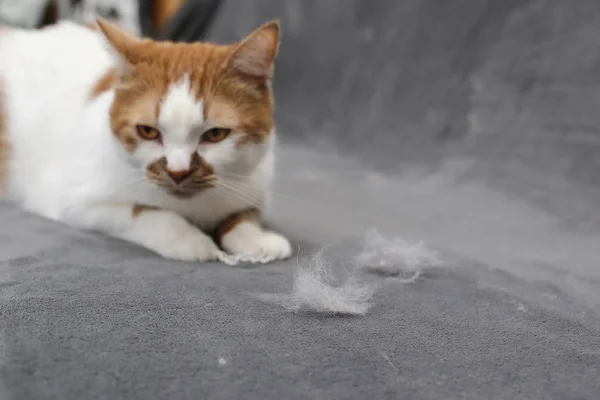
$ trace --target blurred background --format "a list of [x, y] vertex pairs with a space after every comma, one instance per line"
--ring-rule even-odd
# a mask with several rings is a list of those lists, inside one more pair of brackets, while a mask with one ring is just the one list
[[[202, 36], [204, 30], [198, 30], [200, 25], [204, 25], [206, 21], [202, 22], [203, 16], [211, 16], [215, 11], [219, 1], [210, 0], [68, 0], [0, 0], [0, 21], [5, 24], [31, 29], [40, 28], [64, 19], [85, 23], [93, 23], [95, 18], [101, 17], [118, 24], [134, 34], [152, 37], [159, 37], [163, 36], [180, 40], [178, 33], [173, 27], [177, 26], [186, 32], [184, 36], [191, 40], [196, 40]], [[190, 16], [194, 16], [193, 22], [185, 19]]]

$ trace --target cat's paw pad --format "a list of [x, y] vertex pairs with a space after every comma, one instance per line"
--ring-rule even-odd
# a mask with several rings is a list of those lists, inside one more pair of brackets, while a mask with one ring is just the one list
[[243, 262], [264, 263], [285, 259], [291, 256], [292, 250], [290, 243], [285, 237], [273, 232], [266, 232], [262, 231], [254, 235], [239, 235], [234, 231], [224, 236], [222, 240], [222, 245], [225, 250], [230, 253], [239, 256], [239, 260]]

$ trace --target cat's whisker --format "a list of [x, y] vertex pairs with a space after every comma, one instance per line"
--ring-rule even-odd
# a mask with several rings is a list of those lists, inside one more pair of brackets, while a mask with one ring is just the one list
[[226, 196], [222, 196], [218, 191], [214, 191], [210, 190], [208, 192], [207, 190], [207, 195], [212, 199], [218, 202], [221, 202], [228, 206], [230, 205], [230, 198]]
[[[245, 201], [248, 196], [252, 197], [252, 194], [244, 190], [245, 187], [251, 190], [256, 191], [249, 183], [245, 182], [227, 180], [222, 178], [219, 182], [221, 187], [227, 191], [227, 195], [238, 198], [240, 196], [235, 194], [237, 193], [245, 195], [241, 200]], [[276, 191], [270, 189], [270, 193], [286, 200], [293, 200], [309, 206], [316, 207], [317, 209], [330, 210], [330, 208], [321, 203], [315, 201]], [[255, 207], [260, 208], [260, 204], [256, 204]], [[360, 214], [356, 217], [361, 217], [365, 215]], [[235, 189], [236, 193], [231, 192]], [[227, 198], [223, 195], [223, 199]]]
[[250, 186], [239, 185], [238, 182], [235, 182], [224, 180], [221, 181], [222, 186], [226, 186], [231, 189], [242, 193], [247, 196], [248, 196], [257, 200], [260, 199], [262, 192]]
[[223, 180], [219, 182], [221, 186], [244, 195], [250, 198], [257, 200], [259, 199], [259, 193], [258, 192], [255, 194], [247, 190], [244, 190], [244, 188], [239, 186], [234, 182], [229, 182], [227, 181]]
[[[312, 201], [308, 199], [303, 198], [290, 194], [278, 191], [270, 187], [269, 193], [279, 197], [299, 201], [303, 201], [308, 203], [312, 203]], [[256, 190], [252, 185], [246, 182], [238, 181], [233, 181], [225, 179], [228, 183], [245, 188]]]
[[239, 179], [248, 179], [250, 175], [244, 174], [225, 173], [219, 173], [219, 176], [226, 178]]
[[[231, 200], [239, 201], [243, 203], [249, 203], [246, 199], [240, 198], [237, 194], [231, 193], [225, 193], [225, 195], [223, 195], [223, 193], [216, 192], [212, 193], [212, 194], [217, 201], [226, 203], [228, 205], [232, 205]], [[255, 207], [257, 207], [255, 205], [251, 204], [249, 205]]]
[[247, 204], [252, 207], [261, 208], [261, 204], [257, 201], [244, 196], [238, 193], [230, 191], [228, 191], [227, 196], [240, 201]]
[[240, 200], [246, 202], [255, 207], [259, 207], [260, 203], [259, 199], [245, 192], [240, 189], [230, 185], [222, 181], [217, 182], [217, 187], [221, 188], [228, 192], [229, 195], [236, 197]]

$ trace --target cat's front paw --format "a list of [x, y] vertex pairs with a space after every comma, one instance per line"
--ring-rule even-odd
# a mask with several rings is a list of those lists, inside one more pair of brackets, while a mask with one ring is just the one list
[[171, 244], [158, 251], [160, 255], [166, 258], [181, 261], [216, 261], [219, 257], [220, 251], [213, 241], [209, 238], [202, 234], [200, 235], [193, 235], [183, 236], [171, 242]]
[[169, 231], [159, 233], [162, 237], [154, 243], [150, 247], [164, 258], [181, 261], [213, 261], [217, 260], [222, 252], [211, 238], [195, 227], [185, 223], [171, 224]]
[[286, 238], [279, 234], [258, 229], [253, 232], [246, 232], [242, 229], [235, 229], [223, 236], [221, 241], [222, 247], [229, 253], [239, 256], [241, 261], [256, 262], [265, 263], [285, 259], [291, 256], [292, 250], [290, 243]]

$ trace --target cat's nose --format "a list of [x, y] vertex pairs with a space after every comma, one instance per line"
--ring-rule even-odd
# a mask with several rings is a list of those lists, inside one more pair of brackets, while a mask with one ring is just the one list
[[178, 184], [182, 182], [188, 178], [192, 173], [192, 171], [188, 170], [167, 170], [167, 173], [174, 183]]

